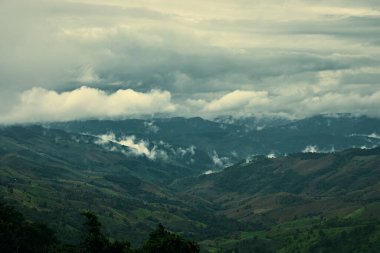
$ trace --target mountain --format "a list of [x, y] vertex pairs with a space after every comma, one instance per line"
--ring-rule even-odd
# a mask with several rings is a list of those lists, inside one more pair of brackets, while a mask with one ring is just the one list
[[[200, 143], [202, 133], [207, 133], [209, 128], [219, 127], [221, 133], [233, 132], [232, 128], [239, 129], [238, 125], [223, 127], [219, 123], [197, 119], [180, 119], [161, 120], [151, 124], [161, 129], [169, 129], [157, 123], [162, 121], [170, 125], [175, 121], [178, 125], [167, 136], [178, 136], [192, 143], [196, 152], [187, 151], [183, 157], [174, 155], [181, 149], [188, 150], [189, 146], [182, 146], [169, 142], [169, 137], [164, 140], [156, 133], [145, 134], [141, 140], [134, 131], [116, 132], [116, 128], [102, 129], [98, 132], [82, 131], [66, 131], [38, 126], [13, 126], [0, 128], [0, 187], [1, 201], [17, 207], [28, 219], [46, 222], [60, 235], [63, 242], [78, 242], [81, 221], [79, 212], [89, 210], [98, 214], [100, 221], [107, 227], [105, 234], [113, 239], [127, 239], [136, 245], [146, 240], [146, 235], [161, 222], [171, 231], [183, 234], [187, 238], [199, 241], [203, 252], [335, 252], [331, 245], [345, 242], [349, 253], [354, 245], [362, 252], [377, 252], [380, 240], [380, 191], [380, 148], [366, 149], [350, 149], [339, 152], [323, 153], [296, 153], [270, 158], [265, 155], [251, 156], [223, 169], [216, 169], [217, 173], [203, 174], [205, 167], [202, 163], [213, 165], [212, 155]], [[366, 129], [359, 123], [352, 125], [344, 132], [346, 122], [365, 121], [355, 118], [348, 118], [342, 123], [333, 123], [336, 135], [354, 137], [360, 140], [376, 140], [376, 120], [370, 119]], [[313, 119], [291, 122], [283, 126], [272, 126], [279, 131], [294, 132], [294, 136], [298, 136], [300, 130], [319, 133], [318, 128], [311, 129], [316, 122], [326, 123], [326, 117], [322, 116]], [[157, 154], [164, 150], [168, 156], [164, 159]], [[179, 127], [189, 127], [182, 136]], [[205, 137], [205, 142], [218, 139]], [[114, 121], [100, 123], [113, 125]], [[188, 159], [198, 160], [188, 164]], [[128, 120], [119, 123], [128, 125]], [[222, 148], [227, 150], [231, 147], [227, 145]], [[137, 121], [144, 125], [148, 121]], [[153, 150], [157, 156], [150, 156]], [[136, 134], [135, 139], [130, 136]]]
[[[380, 249], [380, 236], [378, 223], [380, 216], [380, 148], [370, 150], [352, 149], [332, 154], [323, 154], [301, 153], [273, 159], [262, 156], [255, 157], [252, 161], [240, 163], [230, 167], [219, 173], [204, 175], [194, 178], [181, 179], [171, 185], [172, 189], [185, 199], [190, 199], [195, 203], [200, 203], [214, 207], [215, 213], [244, 223], [261, 222], [266, 228], [242, 232], [233, 236], [215, 239], [203, 244], [212, 250], [223, 244], [229, 251], [250, 252], [256, 247], [265, 252], [337, 252], [375, 252]], [[342, 242], [351, 231], [350, 245], [346, 251], [340, 251], [343, 247]], [[359, 239], [358, 233], [364, 233], [366, 239]], [[327, 245], [337, 243], [335, 251]], [[366, 249], [363, 240], [373, 248]], [[329, 239], [322, 238], [324, 233], [329, 234]], [[367, 232], [360, 231], [362, 227], [368, 228]], [[319, 235], [313, 236], [318, 231]]]
[[[346, 214], [368, 204], [367, 211], [379, 218], [380, 212], [376, 214], [375, 210], [380, 207], [380, 147], [370, 150], [352, 149], [333, 154], [323, 154], [301, 153], [273, 159], [263, 156], [259, 156], [249, 162], [243, 162], [227, 168], [222, 172], [179, 180], [171, 185], [175, 190], [186, 196], [193, 196], [218, 207], [218, 211], [232, 218], [236, 218], [240, 220], [249, 220], [258, 215], [269, 216], [278, 222], [293, 219], [295, 215], [302, 217], [317, 215], [322, 215], [330, 217], [344, 213]], [[372, 206], [373, 202], [378, 204]]]
[[228, 229], [240, 227], [238, 222], [214, 215], [211, 210], [198, 206], [176, 197], [174, 192], [169, 191], [165, 186], [173, 179], [187, 175], [192, 175], [192, 171], [185, 167], [168, 162], [152, 160], [142, 156], [136, 156], [108, 150], [101, 145], [96, 144], [97, 138], [86, 135], [70, 134], [60, 130], [46, 129], [39, 126], [32, 126], [26, 127], [14, 126], [0, 129], [0, 190], [2, 201], [16, 206], [22, 210], [27, 217], [41, 221], [48, 221], [54, 230], [58, 231], [63, 236], [62, 241], [67, 242], [78, 240], [79, 236], [80, 220], [79, 213], [83, 210], [91, 210], [97, 213], [102, 221], [110, 230], [106, 232], [113, 238], [123, 238], [128, 237], [136, 243], [143, 241], [150, 230], [160, 222], [172, 230], [180, 232], [187, 231], [190, 237], [195, 238], [200, 236], [202, 231], [207, 231], [209, 222], [217, 221], [210, 236], [223, 233]]
[[[371, 148], [380, 145], [380, 118], [358, 117], [350, 115], [343, 114], [339, 115], [320, 115], [309, 118], [296, 120], [290, 120], [278, 118], [244, 118], [220, 117], [212, 121], [199, 118], [181, 118], [151, 119], [101, 120], [79, 121], [47, 124], [48, 127], [62, 129], [69, 132], [78, 133], [87, 133], [93, 135], [101, 135], [112, 132], [117, 137], [134, 136], [139, 140], [156, 143], [163, 143], [180, 147], [186, 149], [192, 147], [208, 155], [210, 159], [214, 161], [214, 167], [225, 167], [253, 155], [281, 155], [305, 151], [322, 152], [329, 152], [342, 150], [355, 147]], [[194, 164], [194, 169], [201, 164]]]

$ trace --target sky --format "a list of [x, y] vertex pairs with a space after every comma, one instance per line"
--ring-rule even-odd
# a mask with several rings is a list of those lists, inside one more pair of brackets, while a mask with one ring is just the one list
[[320, 114], [348, 113], [380, 117], [380, 0], [211, 0], [207, 1], [161, 0], [0, 0], [0, 123], [5, 124], [73, 120], [95, 118], [120, 118], [158, 115], [214, 118], [223, 115], [246, 116], [274, 116], [300, 118]]

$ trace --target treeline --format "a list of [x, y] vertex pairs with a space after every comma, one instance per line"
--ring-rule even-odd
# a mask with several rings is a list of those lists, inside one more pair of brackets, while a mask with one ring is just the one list
[[82, 212], [85, 219], [82, 230], [82, 237], [79, 244], [75, 245], [64, 245], [60, 244], [57, 238], [57, 234], [45, 224], [27, 221], [22, 214], [13, 208], [0, 203], [0, 252], [3, 253], [96, 253], [189, 253], [196, 253], [200, 251], [199, 246], [194, 242], [185, 239], [179, 235], [167, 231], [160, 223], [155, 230], [150, 233], [149, 238], [139, 249], [133, 249], [129, 241], [115, 241], [111, 240], [101, 232], [101, 224], [95, 214], [91, 212]]

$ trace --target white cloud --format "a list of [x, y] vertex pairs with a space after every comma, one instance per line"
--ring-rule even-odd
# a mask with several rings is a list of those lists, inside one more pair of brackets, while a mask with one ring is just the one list
[[[319, 114], [350, 113], [357, 115], [380, 116], [380, 91], [369, 94], [363, 91], [345, 93], [325, 91], [311, 92], [311, 96], [308, 92], [290, 92], [270, 93], [262, 91], [249, 91], [237, 90], [221, 95], [215, 94], [216, 98], [212, 99], [173, 100], [170, 92], [166, 91], [154, 90], [145, 93], [135, 91], [131, 89], [121, 89], [112, 93], [108, 93], [99, 89], [86, 87], [82, 87], [71, 91], [58, 92], [41, 88], [34, 88], [21, 93], [19, 100], [13, 108], [0, 114], [0, 120], [1, 124], [65, 121], [96, 118], [105, 119], [118, 119], [126, 117], [161, 114], [176, 116], [201, 116], [207, 118], [211, 118], [222, 115], [247, 116], [253, 115], [260, 116], [278, 116], [292, 118], [301, 118]], [[145, 130], [155, 133], [160, 129], [152, 122], [145, 122]]]
[[[214, 116], [220, 114], [271, 114], [300, 117], [319, 113], [346, 112], [379, 116], [380, 96], [379, 89], [380, 67], [380, 0], [326, 0], [316, 1], [294, 0], [274, 0], [260, 1], [238, 0], [183, 1], [171, 0], [142, 1], [102, 0], [18, 0], [14, 1], [0, 1], [0, 96], [0, 122], [7, 123], [15, 122], [60, 121], [72, 119], [122, 117], [130, 115], [163, 112], [174, 112], [178, 115]], [[117, 85], [124, 91], [110, 94], [94, 89], [74, 89], [83, 85], [112, 89]], [[154, 89], [169, 91], [142, 93]], [[63, 90], [74, 90], [66, 93], [56, 93]], [[22, 92], [20, 101], [14, 97]], [[131, 97], [140, 97], [128, 103]], [[70, 97], [71, 102], [67, 102], [65, 97]]]
[[212, 101], [205, 106], [204, 109], [205, 112], [220, 112], [233, 111], [243, 107], [244, 108], [253, 108], [258, 105], [263, 105], [269, 102], [268, 96], [268, 92], [245, 91], [237, 90], [227, 94], [220, 98]]
[[229, 165], [230, 165], [230, 159], [227, 157], [219, 157], [219, 156], [215, 150], [214, 150], [211, 155], [211, 158], [215, 166], [219, 167], [222, 168], [220, 167], [225, 167]]
[[[260, 91], [249, 91], [235, 90], [210, 101], [204, 100], [199, 100], [202, 102], [194, 103], [195, 100], [185, 102], [186, 110], [178, 110], [189, 115], [200, 115], [206, 117], [213, 117], [221, 115], [247, 116], [251, 115], [264, 116], [278, 116], [292, 118], [301, 118], [319, 114], [350, 113], [357, 115], [366, 115], [376, 117], [380, 117], [380, 111], [376, 108], [380, 108], [380, 91], [374, 92], [368, 94], [366, 90], [346, 92], [346, 91], [339, 92], [339, 90], [333, 91], [318, 88], [318, 91], [308, 90], [310, 91], [282, 91], [278, 93], [271, 93]], [[177, 108], [182, 108], [183, 104], [178, 104]]]
[[309, 145], [301, 152], [306, 153], [318, 153], [319, 151], [318, 152], [318, 147], [314, 145]]
[[144, 140], [136, 141], [136, 137], [132, 135], [133, 136], [125, 136], [117, 139], [114, 133], [109, 133], [107, 134], [99, 135], [96, 144], [105, 145], [111, 143], [115, 143], [125, 147], [127, 147], [131, 150], [129, 152], [125, 152], [125, 150], [119, 150], [115, 147], [110, 148], [111, 151], [119, 151], [127, 154], [128, 155], [144, 156], [152, 160], [160, 159], [163, 160], [167, 160], [168, 156], [166, 152], [158, 149], [155, 145], [151, 148], [149, 142]]
[[368, 135], [368, 137], [376, 139], [380, 139], [380, 135], [379, 135], [375, 133], [371, 133], [373, 134]]
[[179, 147], [176, 149], [174, 149], [174, 153], [176, 153], [179, 157], [183, 157], [188, 154], [191, 154], [189, 155], [193, 156], [195, 155], [195, 151], [196, 147], [193, 145], [189, 146], [191, 147], [185, 148]]
[[166, 113], [175, 111], [175, 106], [171, 101], [171, 94], [165, 91], [153, 90], [146, 93], [137, 92], [131, 89], [123, 90], [119, 90], [110, 94], [98, 89], [86, 87], [81, 88], [66, 92], [60, 93], [40, 88], [35, 88], [26, 91], [21, 94], [19, 103], [13, 109], [10, 113], [0, 116], [0, 122], [5, 123], [57, 121], [65, 121], [90, 118], [110, 118], [159, 113]]

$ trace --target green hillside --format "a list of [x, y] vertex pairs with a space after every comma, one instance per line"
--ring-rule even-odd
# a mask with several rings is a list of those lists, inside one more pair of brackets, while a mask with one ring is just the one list
[[251, 161], [244, 161], [215, 174], [194, 176], [189, 168], [176, 164], [150, 160], [146, 158], [126, 156], [122, 153], [109, 151], [94, 143], [93, 137], [38, 127], [10, 127], [0, 129], [0, 184], [1, 202], [14, 206], [30, 220], [47, 223], [59, 235], [58, 239], [64, 243], [79, 243], [81, 223], [80, 212], [90, 210], [97, 214], [104, 227], [104, 233], [112, 239], [128, 240], [135, 246], [141, 245], [147, 238], [148, 234], [160, 223], [172, 231], [198, 241], [203, 252], [337, 252], [335, 245], [345, 245], [339, 252], [378, 252], [380, 237], [380, 148], [367, 150], [353, 149], [338, 153], [326, 154], [295, 154], [274, 159], [258, 156]]
[[[211, 241], [205, 241], [201, 244], [218, 253], [217, 248], [225, 248], [227, 252], [353, 252], [377, 252], [380, 248], [379, 226], [380, 214], [380, 148], [369, 150], [354, 149], [334, 154], [296, 154], [285, 157], [274, 159], [263, 157], [256, 157], [252, 162], [243, 162], [218, 173], [180, 180], [172, 184], [173, 189], [179, 191], [183, 198], [189, 198], [214, 207], [216, 213], [224, 215], [232, 219], [247, 223], [260, 222], [266, 225], [264, 229], [247, 230], [240, 233], [227, 236]], [[340, 248], [345, 244], [347, 248]]]
[[49, 223], [51, 227], [59, 232], [64, 242], [75, 242], [78, 238], [80, 223], [79, 212], [85, 210], [91, 210], [98, 214], [101, 221], [107, 225], [107, 234], [113, 238], [123, 238], [128, 237], [133, 243], [138, 244], [144, 240], [149, 231], [160, 222], [173, 231], [182, 232], [186, 231], [190, 238], [199, 238], [203, 231], [207, 231], [210, 222], [215, 222], [210, 235], [219, 235], [224, 233], [230, 228], [239, 228], [239, 222], [221, 217], [216, 217], [212, 211], [177, 197], [174, 192], [169, 191], [161, 182], [189, 173], [179, 166], [152, 161], [145, 158], [138, 158], [128, 157], [120, 153], [107, 151], [93, 143], [92, 137], [74, 135], [70, 135], [62, 131], [50, 130], [39, 127], [13, 127], [0, 130], [0, 190], [3, 202], [17, 206], [29, 218]]

